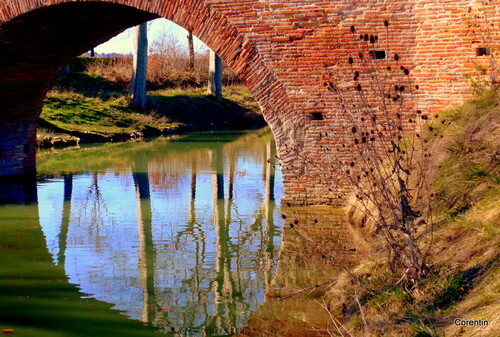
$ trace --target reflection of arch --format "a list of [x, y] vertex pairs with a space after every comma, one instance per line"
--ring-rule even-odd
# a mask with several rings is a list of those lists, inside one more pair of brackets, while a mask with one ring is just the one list
[[[251, 32], [243, 32], [232, 23], [226, 13], [229, 8], [225, 8], [223, 4], [208, 4], [204, 1], [176, 1], [156, 0], [146, 1], [120, 0], [114, 1], [104, 0], [91, 2], [58, 0], [33, 0], [17, 1], [0, 2], [0, 94], [2, 98], [0, 102], [0, 144], [9, 141], [19, 154], [10, 153], [10, 157], [15, 157], [9, 167], [1, 170], [3, 175], [24, 173], [34, 168], [35, 121], [41, 111], [42, 101], [50, 85], [61, 68], [78, 55], [129, 27], [160, 16], [167, 18], [188, 29], [211, 47], [247, 84], [250, 91], [263, 108], [267, 120], [276, 132], [280, 132], [277, 110], [284, 112], [293, 110], [282, 85], [278, 81], [249, 37]], [[0, 156], [7, 156], [0, 151]]]

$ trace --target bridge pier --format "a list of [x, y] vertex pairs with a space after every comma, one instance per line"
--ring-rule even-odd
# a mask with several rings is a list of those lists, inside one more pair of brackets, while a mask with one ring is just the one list
[[36, 169], [35, 165], [36, 153], [36, 122], [30, 118], [26, 119], [7, 123], [0, 126], [0, 204], [10, 203], [17, 204], [25, 204], [37, 201], [36, 182]]
[[36, 132], [37, 124], [33, 117], [9, 122], [4, 124], [0, 124], [0, 177], [29, 174], [35, 172], [36, 148]]

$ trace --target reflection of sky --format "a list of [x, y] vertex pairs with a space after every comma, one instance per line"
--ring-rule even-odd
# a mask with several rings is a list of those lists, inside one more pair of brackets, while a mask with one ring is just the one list
[[99, 300], [116, 304], [115, 309], [127, 311], [131, 317], [137, 317], [142, 309], [142, 293], [138, 287], [140, 279], [137, 267], [138, 255], [137, 215], [136, 208], [135, 191], [131, 176], [117, 176], [113, 173], [106, 173], [97, 175], [97, 180], [90, 174], [78, 176], [73, 180], [72, 212], [68, 234], [65, 269], [71, 283], [80, 285], [81, 291]]
[[57, 258], [59, 251], [59, 241], [58, 237], [60, 230], [62, 221], [63, 205], [62, 201], [63, 197], [63, 184], [62, 179], [56, 179], [46, 182], [38, 184], [38, 196], [39, 204], [41, 205], [39, 215], [40, 223], [45, 237], [48, 250], [52, 256], [55, 263], [57, 263]]
[[[66, 274], [71, 282], [78, 285], [83, 293], [102, 301], [114, 304], [115, 309], [121, 310], [134, 319], [142, 319], [149, 303], [144, 303], [144, 273], [154, 275], [154, 294], [150, 295], [156, 307], [167, 307], [167, 311], [154, 313], [157, 326], [200, 327], [219, 316], [216, 333], [227, 332], [231, 325], [241, 326], [264, 297], [266, 277], [275, 269], [277, 252], [267, 252], [270, 242], [278, 249], [280, 232], [279, 207], [275, 208], [271, 217], [277, 227], [271, 238], [267, 230], [271, 223], [266, 223], [263, 169], [265, 147], [254, 143], [235, 151], [234, 196], [232, 201], [227, 200], [229, 181], [229, 156], [224, 156], [224, 187], [226, 200], [216, 208], [213, 198], [213, 173], [211, 163], [201, 160], [196, 166], [196, 199], [191, 201], [192, 158], [188, 156], [176, 159], [172, 154], [164, 158], [164, 166], [158, 165], [158, 158], [148, 164], [150, 191], [150, 199], [139, 207], [132, 172], [108, 170], [95, 173], [74, 173], [71, 203], [63, 206], [64, 182], [57, 178], [38, 185], [40, 220], [46, 239], [48, 248], [55, 261], [64, 248]], [[154, 270], [145, 270], [141, 264], [141, 242], [139, 238], [139, 219], [150, 214], [141, 209], [149, 205], [153, 219], [144, 218], [142, 223], [151, 223], [154, 248]], [[63, 207], [70, 207], [69, 229], [65, 238], [60, 239]], [[277, 170], [275, 194], [277, 199], [282, 195], [280, 175]], [[221, 240], [219, 227], [227, 224], [228, 241]], [[168, 161], [175, 161], [176, 170], [169, 166]], [[231, 292], [235, 294], [241, 292], [241, 296], [232, 297]], [[60, 246], [65, 241], [65, 248]]]

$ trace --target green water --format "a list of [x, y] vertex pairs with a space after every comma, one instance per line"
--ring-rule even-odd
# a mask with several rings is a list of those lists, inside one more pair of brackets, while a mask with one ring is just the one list
[[274, 143], [270, 132], [256, 131], [229, 133], [201, 133], [134, 143], [130, 142], [52, 151], [37, 154], [37, 202], [26, 205], [0, 205], [0, 331], [13, 328], [15, 336], [225, 336], [235, 334], [242, 328], [262, 302], [276, 270], [282, 230], [279, 199], [282, 195], [280, 171], [266, 161], [274, 155]]

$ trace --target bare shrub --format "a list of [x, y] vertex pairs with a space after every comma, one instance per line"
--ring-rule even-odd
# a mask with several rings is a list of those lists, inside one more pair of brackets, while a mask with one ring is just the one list
[[101, 76], [111, 81], [117, 82], [126, 83], [130, 82], [131, 78], [132, 58], [127, 56], [120, 56], [122, 57], [104, 58], [101, 57], [97, 58], [90, 58], [94, 60], [87, 64], [85, 72]]
[[[163, 29], [150, 44], [148, 56], [147, 85], [150, 90], [169, 88], [178, 88], [203, 87], [207, 86], [208, 80], [209, 57], [208, 49], [201, 49], [195, 53], [195, 63], [192, 69], [189, 65], [190, 62], [187, 47], [182, 45], [178, 38], [169, 31]], [[81, 57], [74, 61], [71, 67], [72, 71], [81, 72], [101, 76], [113, 82], [126, 83], [130, 83], [132, 70], [132, 57], [129, 55], [109, 57]], [[222, 82], [223, 86], [238, 86], [243, 84], [228, 66], [224, 66]]]
[[[148, 65], [148, 82], [154, 86], [175, 86], [179, 87], [194, 86], [206, 86], [208, 82], [209, 56], [208, 49], [199, 51], [195, 53], [194, 67], [190, 67], [190, 61], [187, 46], [182, 45], [178, 39], [169, 31], [163, 30], [158, 35], [155, 40], [152, 41], [149, 52]], [[223, 86], [236, 85], [240, 85], [241, 82], [229, 67], [225, 66], [223, 72]]]
[[[322, 84], [333, 96], [337, 103], [332, 115], [339, 121], [345, 120], [343, 135], [335, 135], [335, 142], [342, 136], [341, 145], [320, 145], [322, 155], [330, 160], [316, 169], [318, 173], [316, 178], [330, 185], [330, 194], [337, 190], [345, 190], [345, 186], [352, 187], [352, 196], [348, 200], [348, 204], [364, 217], [372, 226], [374, 234], [382, 238], [383, 246], [378, 248], [385, 250], [388, 256], [389, 267], [396, 284], [412, 285], [423, 278], [429, 270], [428, 264], [429, 250], [432, 238], [433, 223], [431, 202], [434, 196], [431, 191], [430, 164], [433, 153], [433, 138], [437, 135], [427, 122], [431, 117], [418, 107], [418, 86], [412, 79], [410, 67], [397, 53], [391, 53], [389, 41], [389, 21], [383, 20], [385, 33], [382, 38], [377, 34], [358, 33], [353, 25], [351, 29], [354, 46], [345, 58], [349, 71], [325, 75]], [[302, 156], [300, 160], [311, 167], [318, 166], [314, 156]], [[300, 156], [300, 150], [286, 147], [285, 152], [290, 151]], [[328, 135], [322, 138], [322, 144], [328, 144]], [[386, 51], [383, 55], [378, 54], [380, 50]]]
[[428, 137], [423, 137], [421, 133], [429, 117], [418, 108], [418, 86], [414, 83], [408, 66], [403, 63], [400, 56], [396, 53], [391, 54], [388, 41], [389, 37], [389, 21], [384, 21], [386, 43], [384, 43], [386, 57], [376, 57], [381, 43], [377, 34], [357, 34], [355, 27], [350, 27], [359, 53], [345, 57], [351, 71], [352, 81], [344, 87], [340, 87], [333, 78], [325, 78], [324, 85], [337, 99], [340, 112], [348, 121], [347, 130], [342, 147], [349, 149], [355, 159], [351, 160], [334, 160], [333, 170], [339, 177], [337, 184], [348, 184], [353, 187], [353, 197], [349, 203], [367, 217], [373, 225], [376, 233], [382, 237], [390, 260], [390, 267], [393, 275], [399, 277], [397, 283], [406, 282], [415, 282], [422, 278], [427, 272], [428, 249], [426, 235], [432, 231], [431, 189], [429, 175], [429, 166], [432, 154], [432, 147]]

